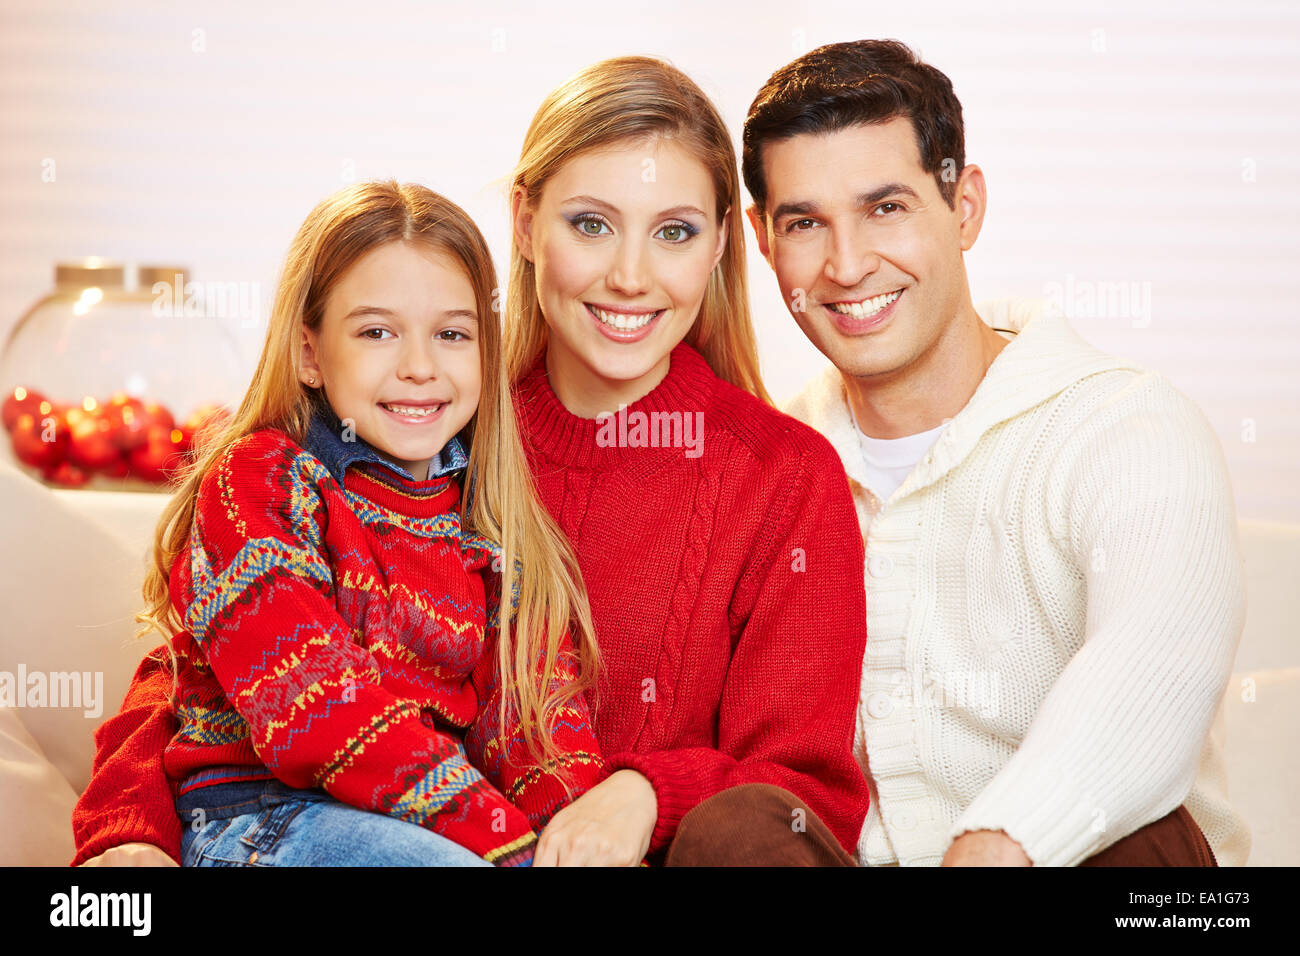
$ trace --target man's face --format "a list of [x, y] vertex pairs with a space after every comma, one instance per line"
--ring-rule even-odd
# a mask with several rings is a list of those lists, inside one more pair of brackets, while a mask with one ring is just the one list
[[788, 308], [805, 334], [843, 373], [860, 378], [888, 376], [908, 368], [933, 349], [957, 313], [967, 293], [962, 252], [973, 244], [983, 215], [983, 179], [977, 167], [969, 166], [958, 176], [956, 209], [947, 206], [932, 175], [922, 168], [912, 123], [905, 116], [881, 124], [852, 126], [829, 134], [803, 134], [763, 145], [762, 158], [768, 193], [767, 214], [761, 221], [751, 208], [751, 216], [763, 254], [773, 268]]

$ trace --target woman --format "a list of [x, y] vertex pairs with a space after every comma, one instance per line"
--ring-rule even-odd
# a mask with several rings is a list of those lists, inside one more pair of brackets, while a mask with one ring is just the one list
[[[626, 57], [597, 63], [551, 93], [529, 127], [512, 188], [513, 243], [506, 337], [517, 414], [538, 493], [577, 551], [604, 667], [593, 700], [597, 738], [613, 774], [556, 815], [539, 840], [536, 864], [633, 864], [645, 857], [670, 863], [850, 863], [867, 802], [867, 785], [851, 749], [865, 632], [862, 544], [842, 467], [826, 440], [771, 408], [761, 385], [748, 307], [738, 176], [731, 139], [714, 106], [686, 76], [656, 59]], [[118, 718], [100, 731], [96, 775], [75, 817], [81, 859], [134, 840], [170, 848], [179, 823], [156, 807], [162, 714], [138, 685]], [[130, 780], [143, 797], [128, 803], [114, 790]]]

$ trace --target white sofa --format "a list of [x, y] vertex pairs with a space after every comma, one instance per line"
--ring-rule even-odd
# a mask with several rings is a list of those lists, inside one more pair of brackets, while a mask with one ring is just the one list
[[[0, 555], [0, 578], [6, 614], [0, 628], [0, 672], [85, 672], [102, 675], [101, 714], [86, 706], [0, 707], [0, 865], [66, 865], [75, 854], [69, 817], [76, 799], [88, 782], [94, 751], [92, 730], [118, 710], [138, 660], [158, 642], [155, 634], [139, 642], [133, 639], [145, 558], [165, 496], [156, 494], [50, 490], [6, 462], [0, 461], [0, 511], [5, 544]], [[1226, 738], [1230, 796], [1252, 825], [1253, 845], [1249, 865], [1300, 865], [1300, 820], [1288, 811], [1287, 798], [1300, 789], [1300, 750], [1292, 740], [1300, 719], [1300, 659], [1293, 626], [1300, 614], [1300, 527], [1243, 521], [1241, 535], [1248, 582], [1248, 620], [1232, 681], [1225, 696]]]

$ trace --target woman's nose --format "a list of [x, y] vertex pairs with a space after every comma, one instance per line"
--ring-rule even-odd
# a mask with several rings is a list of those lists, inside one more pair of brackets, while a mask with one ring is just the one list
[[631, 297], [643, 294], [649, 290], [651, 282], [646, 262], [644, 245], [637, 241], [625, 240], [621, 244], [613, 264], [607, 276], [607, 286], [612, 290]]

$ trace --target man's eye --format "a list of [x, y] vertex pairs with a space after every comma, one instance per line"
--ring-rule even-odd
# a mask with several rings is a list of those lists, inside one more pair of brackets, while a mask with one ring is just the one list
[[814, 225], [815, 221], [809, 218], [792, 221], [787, 228], [787, 232], [796, 231], [806, 231]]
[[902, 211], [904, 207], [900, 203], [894, 202], [886, 202], [879, 205], [875, 211], [879, 214], [888, 215]]

